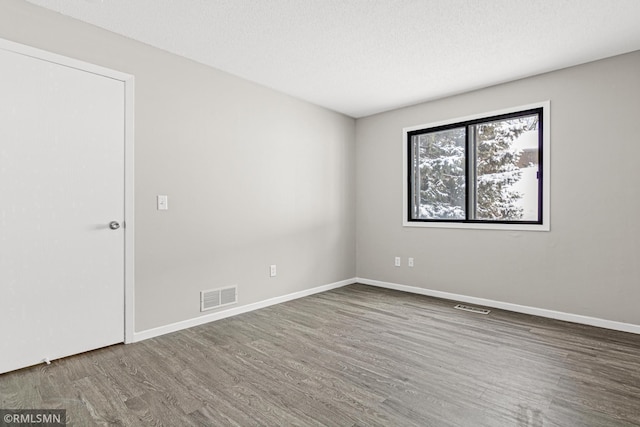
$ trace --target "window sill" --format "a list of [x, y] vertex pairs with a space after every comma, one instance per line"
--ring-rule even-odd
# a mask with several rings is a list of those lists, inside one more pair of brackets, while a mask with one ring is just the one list
[[464, 223], [442, 222], [430, 222], [406, 221], [403, 221], [403, 227], [418, 228], [438, 228], [461, 229], [499, 230], [514, 231], [550, 231], [550, 227], [549, 224], [506, 224], [498, 223], [494, 224], [490, 223]]

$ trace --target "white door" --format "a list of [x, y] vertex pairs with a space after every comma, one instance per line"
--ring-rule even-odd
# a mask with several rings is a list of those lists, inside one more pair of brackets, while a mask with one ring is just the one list
[[0, 341], [0, 373], [9, 371], [124, 341], [124, 181], [125, 89], [122, 81], [30, 56], [0, 49]]

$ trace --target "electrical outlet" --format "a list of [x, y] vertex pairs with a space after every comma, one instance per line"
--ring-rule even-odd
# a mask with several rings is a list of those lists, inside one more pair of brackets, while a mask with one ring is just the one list
[[414, 258], [410, 257], [409, 259], [408, 257], [408, 267], [414, 267]]
[[275, 265], [270, 265], [270, 277], [275, 277], [277, 274], [277, 266]]
[[401, 258], [399, 257], [395, 257], [395, 265], [396, 267], [400, 267], [401, 265]]

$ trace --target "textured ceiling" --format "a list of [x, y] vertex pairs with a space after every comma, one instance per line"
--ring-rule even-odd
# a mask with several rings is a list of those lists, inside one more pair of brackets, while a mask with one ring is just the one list
[[33, 3], [222, 70], [353, 117], [363, 116], [640, 49], [640, 0], [27, 0]]

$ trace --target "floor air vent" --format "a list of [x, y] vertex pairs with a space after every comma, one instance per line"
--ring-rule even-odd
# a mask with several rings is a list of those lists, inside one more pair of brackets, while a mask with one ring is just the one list
[[220, 288], [211, 290], [201, 291], [200, 295], [201, 307], [201, 311], [205, 311], [237, 303], [237, 286], [232, 286], [230, 287]]
[[461, 304], [459, 304], [453, 307], [457, 309], [471, 312], [481, 314], [485, 314], [485, 315], [490, 313], [490, 310], [465, 305]]

